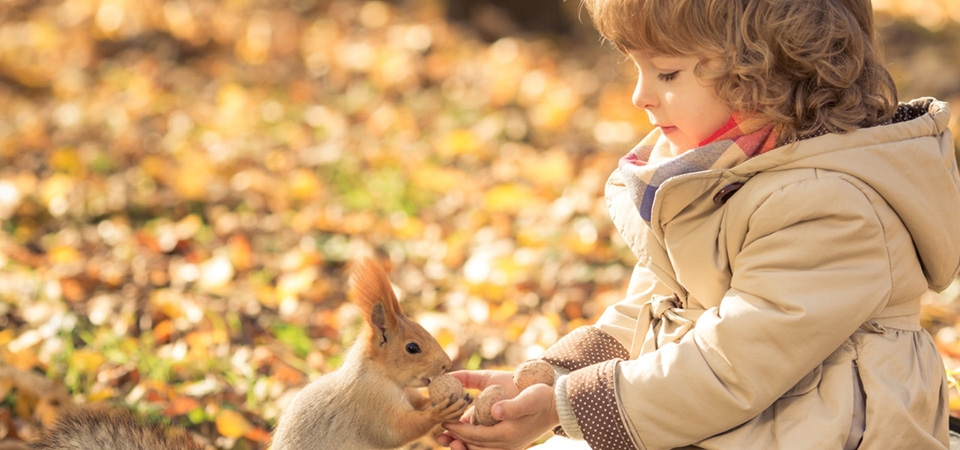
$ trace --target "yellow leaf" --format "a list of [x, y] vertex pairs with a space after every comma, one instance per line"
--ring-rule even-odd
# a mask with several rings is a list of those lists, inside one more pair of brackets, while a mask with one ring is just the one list
[[451, 331], [447, 329], [441, 329], [438, 333], [434, 334], [437, 341], [442, 347], [446, 348], [457, 343], [457, 336]]
[[75, 351], [70, 357], [70, 366], [75, 368], [79, 371], [86, 374], [93, 374], [97, 373], [102, 365], [106, 362], [106, 358], [101, 354], [89, 349], [83, 348]]
[[542, 226], [525, 226], [517, 230], [516, 235], [516, 241], [519, 246], [530, 248], [542, 248], [549, 244], [547, 233]]
[[572, 115], [578, 108], [581, 100], [574, 90], [567, 86], [560, 85], [550, 89], [550, 95], [546, 96], [544, 100], [537, 102], [531, 109], [531, 122], [539, 128], [545, 128], [549, 130], [558, 130], [569, 122]]
[[152, 292], [150, 298], [150, 304], [162, 313], [167, 317], [173, 319], [177, 319], [186, 316], [188, 307], [192, 306], [189, 299], [185, 298], [182, 294], [170, 289], [157, 289]]
[[55, 171], [73, 175], [79, 175], [83, 172], [79, 156], [76, 150], [72, 148], [61, 148], [54, 151], [49, 158], [48, 163], [51, 167]]
[[223, 85], [217, 93], [217, 106], [223, 111], [229, 111], [246, 108], [249, 100], [246, 90], [239, 83], [230, 82]]
[[182, 158], [180, 166], [176, 171], [172, 179], [173, 186], [180, 196], [188, 200], [199, 200], [203, 199], [208, 187], [213, 180], [215, 169], [212, 163], [206, 158], [194, 153], [190, 153]]
[[289, 175], [287, 188], [291, 198], [298, 200], [310, 200], [317, 197], [322, 191], [322, 186], [316, 176], [312, 171], [305, 169], [296, 169]]
[[424, 165], [415, 169], [412, 175], [412, 183], [419, 189], [424, 189], [442, 193], [446, 193], [455, 190], [469, 190], [470, 177], [461, 171], [453, 168], [440, 167], [431, 165]]
[[277, 282], [277, 293], [280, 298], [296, 296], [308, 290], [318, 277], [319, 273], [316, 267], [312, 266], [307, 266], [290, 273], [281, 274]]
[[62, 174], [54, 174], [43, 181], [40, 187], [40, 196], [44, 204], [48, 206], [53, 211], [65, 212], [66, 208], [65, 204], [67, 196], [75, 190], [75, 179], [70, 176]]
[[30, 370], [40, 365], [38, 354], [35, 348], [31, 347], [13, 352], [5, 353], [2, 361], [6, 364], [22, 370]]
[[487, 191], [484, 200], [484, 210], [491, 212], [517, 212], [526, 207], [539, 203], [532, 189], [524, 185], [516, 184], [504, 184], [492, 188]]
[[535, 186], [563, 187], [569, 184], [570, 180], [574, 179], [574, 166], [567, 153], [561, 150], [555, 150], [544, 153], [534, 153], [533, 156], [521, 160], [521, 169], [523, 176], [532, 182]]
[[262, 285], [254, 285], [253, 289], [256, 299], [264, 306], [270, 308], [276, 308], [279, 304], [279, 298], [276, 293], [276, 291], [272, 286]]
[[175, 172], [169, 163], [166, 159], [156, 155], [147, 154], [140, 159], [139, 166], [142, 169], [146, 175], [154, 180], [166, 180], [171, 174]]
[[81, 255], [75, 248], [67, 246], [59, 246], [50, 250], [47, 256], [52, 264], [69, 264], [79, 260]]
[[491, 311], [491, 322], [499, 324], [508, 323], [510, 319], [514, 317], [519, 310], [518, 306], [515, 301], [509, 300], [505, 300]]
[[613, 121], [622, 121], [637, 124], [639, 128], [645, 129], [649, 129], [650, 120], [644, 110], [634, 107], [629, 100], [631, 98], [633, 89], [632, 85], [617, 84], [611, 83], [602, 88], [599, 95], [597, 109], [598, 119]]
[[92, 402], [103, 401], [117, 398], [118, 394], [116, 390], [110, 387], [94, 388], [87, 397], [87, 402]]
[[437, 150], [440, 155], [446, 157], [450, 157], [459, 155], [477, 153], [481, 148], [481, 143], [480, 139], [475, 133], [470, 130], [460, 129], [448, 133], [440, 139]]
[[401, 219], [397, 220], [394, 226], [394, 236], [402, 241], [415, 239], [423, 235], [426, 226], [423, 221], [416, 217], [405, 216]]
[[0, 346], [5, 346], [17, 336], [15, 330], [7, 328], [9, 329], [0, 330]]
[[243, 436], [254, 427], [247, 421], [243, 415], [236, 411], [228, 409], [222, 409], [217, 415], [215, 421], [218, 432], [225, 437], [234, 438], [238, 438]]
[[176, 235], [179, 240], [185, 240], [193, 238], [203, 227], [203, 220], [198, 214], [190, 214], [179, 220], [175, 225], [175, 229]]

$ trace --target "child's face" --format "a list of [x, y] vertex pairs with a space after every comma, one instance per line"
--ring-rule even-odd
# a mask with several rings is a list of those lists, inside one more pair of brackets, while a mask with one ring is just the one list
[[638, 78], [632, 99], [635, 106], [646, 110], [652, 123], [661, 129], [674, 154], [679, 154], [699, 146], [701, 142], [710, 137], [728, 122], [732, 113], [717, 97], [712, 87], [703, 85], [695, 75], [694, 70], [700, 59], [693, 57], [684, 57], [646, 56], [634, 50], [628, 53], [638, 69]]

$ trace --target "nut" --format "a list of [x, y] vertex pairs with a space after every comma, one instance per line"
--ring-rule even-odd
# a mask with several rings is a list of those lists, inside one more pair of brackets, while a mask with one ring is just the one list
[[432, 378], [428, 386], [428, 394], [433, 404], [441, 404], [449, 400], [461, 398], [465, 397], [465, 391], [463, 386], [460, 381], [448, 373], [445, 373]]
[[498, 385], [490, 385], [476, 397], [474, 413], [472, 419], [472, 423], [486, 426], [493, 425], [500, 422], [492, 417], [491, 409], [494, 404], [502, 400], [506, 397], [506, 393], [502, 387]]
[[553, 386], [555, 379], [555, 374], [551, 365], [543, 360], [528, 360], [518, 366], [514, 371], [513, 381], [520, 390], [522, 390], [534, 384], [545, 384], [549, 386]]

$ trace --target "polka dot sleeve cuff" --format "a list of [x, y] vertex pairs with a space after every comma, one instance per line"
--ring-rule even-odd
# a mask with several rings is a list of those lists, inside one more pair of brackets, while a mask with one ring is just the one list
[[629, 359], [629, 352], [614, 337], [595, 327], [585, 326], [576, 329], [551, 346], [544, 354], [544, 360], [553, 365], [570, 370], [577, 370], [598, 363], [615, 359]]
[[570, 373], [566, 381], [567, 398], [575, 414], [582, 435], [593, 450], [633, 450], [637, 448], [633, 443], [620, 415], [615, 388], [617, 365], [621, 359], [615, 359], [586, 367]]

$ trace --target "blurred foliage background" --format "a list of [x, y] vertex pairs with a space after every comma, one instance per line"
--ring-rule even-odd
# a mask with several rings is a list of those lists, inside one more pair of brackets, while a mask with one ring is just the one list
[[[460, 368], [508, 368], [539, 353], [570, 329], [591, 322], [605, 306], [619, 299], [634, 260], [607, 218], [602, 187], [619, 156], [650, 128], [645, 115], [630, 105], [633, 75], [623, 59], [600, 41], [575, 1], [411, 0], [390, 2], [351, 0], [0, 0], [0, 365], [44, 376], [6, 392], [0, 371], [0, 436], [15, 441], [35, 433], [45, 414], [25, 399], [25, 392], [64, 389], [70, 400], [83, 403], [107, 400], [126, 404], [149, 416], [186, 427], [214, 449], [263, 449], [279, 413], [304, 383], [337, 367], [361, 322], [345, 295], [347, 262], [361, 254], [376, 254], [388, 269], [405, 311], [436, 336]], [[960, 104], [960, 3], [950, 0], [874, 1], [889, 66], [905, 99], [930, 95]], [[960, 363], [960, 289], [928, 296], [923, 324], [936, 336], [951, 375]], [[412, 447], [432, 448], [429, 437]], [[951, 128], [960, 131], [956, 113]]]

